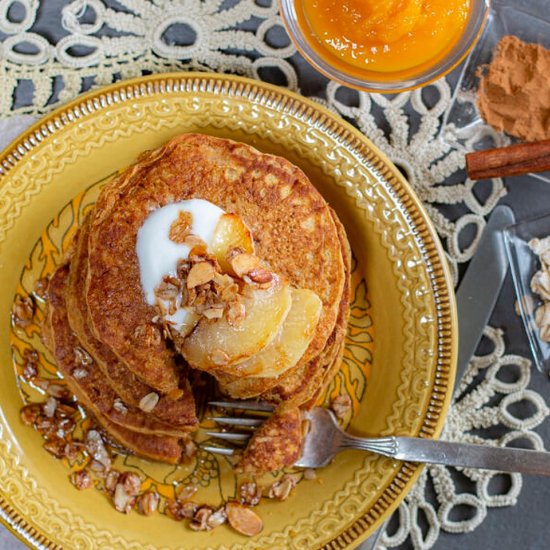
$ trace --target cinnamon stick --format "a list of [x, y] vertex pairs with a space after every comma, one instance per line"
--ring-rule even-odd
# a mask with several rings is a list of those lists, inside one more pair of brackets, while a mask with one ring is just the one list
[[550, 170], [550, 140], [523, 143], [510, 146], [471, 153], [466, 154], [467, 173], [470, 179], [475, 180], [503, 177]]

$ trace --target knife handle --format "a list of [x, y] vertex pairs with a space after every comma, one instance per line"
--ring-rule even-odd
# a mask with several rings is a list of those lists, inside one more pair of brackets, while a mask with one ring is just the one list
[[354, 447], [372, 451], [399, 460], [414, 462], [439, 464], [453, 466], [474, 468], [550, 476], [550, 452], [463, 443], [408, 437], [387, 437], [378, 439], [367, 439], [353, 438], [355, 443]]

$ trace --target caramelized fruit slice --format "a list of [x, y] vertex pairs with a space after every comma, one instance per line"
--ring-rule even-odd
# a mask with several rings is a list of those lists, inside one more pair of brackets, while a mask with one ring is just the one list
[[254, 254], [254, 248], [253, 239], [250, 231], [242, 219], [234, 214], [224, 214], [220, 218], [217, 224], [211, 244], [209, 248], [218, 261], [223, 272], [235, 275], [227, 259], [229, 252], [235, 249], [239, 249], [244, 252]]
[[245, 361], [233, 367], [232, 372], [235, 376], [250, 377], [277, 377], [296, 364], [306, 351], [313, 338], [318, 323], [322, 308], [322, 303], [320, 299], [313, 291], [305, 289], [291, 289], [292, 306], [281, 328], [272, 342], [261, 351]]
[[291, 291], [287, 283], [275, 275], [271, 286], [267, 289], [249, 289], [243, 299], [246, 311], [246, 317], [236, 326], [230, 325], [225, 316], [213, 322], [203, 318], [194, 330], [183, 343], [181, 352], [191, 366], [201, 370], [219, 370], [223, 372], [226, 368], [246, 360], [261, 351], [275, 338], [285, 319], [291, 307]]

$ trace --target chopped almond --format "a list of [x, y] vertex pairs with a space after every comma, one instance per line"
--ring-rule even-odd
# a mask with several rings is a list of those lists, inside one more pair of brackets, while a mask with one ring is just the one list
[[188, 289], [194, 288], [201, 285], [208, 283], [213, 280], [216, 272], [215, 267], [211, 263], [207, 262], [201, 262], [193, 265], [189, 272], [186, 284]]

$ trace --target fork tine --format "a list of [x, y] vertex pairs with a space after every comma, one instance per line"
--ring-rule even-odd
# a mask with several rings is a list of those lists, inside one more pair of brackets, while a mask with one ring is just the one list
[[231, 456], [234, 454], [235, 450], [230, 448], [211, 446], [201, 446], [202, 449], [208, 452], [225, 456]]
[[245, 410], [261, 412], [273, 412], [276, 408], [272, 405], [267, 403], [255, 401], [234, 402], [214, 401], [210, 401], [209, 405], [217, 407], [238, 410]]
[[221, 432], [209, 431], [204, 433], [211, 437], [213, 437], [229, 441], [245, 441], [249, 439], [251, 434], [238, 433], [228, 432]]
[[227, 417], [209, 417], [208, 419], [213, 421], [217, 423], [231, 425], [241, 426], [256, 427], [261, 425], [264, 421], [264, 419], [249, 418]]

